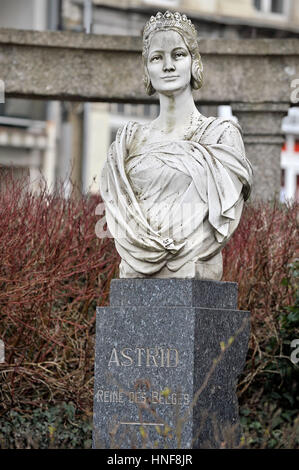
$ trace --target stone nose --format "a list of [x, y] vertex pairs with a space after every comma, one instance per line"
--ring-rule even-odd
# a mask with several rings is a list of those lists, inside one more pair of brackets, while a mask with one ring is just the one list
[[171, 71], [175, 70], [175, 66], [173, 62], [172, 57], [169, 55], [165, 55], [164, 60], [163, 67], [163, 71]]

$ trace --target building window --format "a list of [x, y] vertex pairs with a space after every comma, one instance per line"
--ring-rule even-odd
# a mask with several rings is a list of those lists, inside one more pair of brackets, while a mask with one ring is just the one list
[[117, 103], [117, 110], [118, 114], [124, 114], [125, 109], [124, 104], [125, 103]]
[[271, 9], [272, 7], [271, 11], [272, 13], [283, 14], [284, 14], [283, 1], [284, 0], [272, 0]]
[[283, 169], [281, 169], [281, 188], [284, 188], [285, 186], [285, 170]]
[[159, 6], [172, 7], [176, 7], [179, 5], [180, 1], [181, 0], [143, 0], [144, 2], [145, 3]]
[[253, 0], [253, 4], [256, 10], [257, 10], [265, 14], [273, 14], [284, 15], [284, 17], [287, 13], [288, 4], [288, 0]]

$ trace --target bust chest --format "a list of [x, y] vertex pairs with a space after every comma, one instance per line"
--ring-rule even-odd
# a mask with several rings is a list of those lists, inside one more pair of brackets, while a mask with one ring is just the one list
[[137, 129], [130, 143], [129, 150], [130, 154], [138, 153], [144, 146], [159, 142], [160, 143], [170, 142], [174, 142], [180, 140], [185, 140], [186, 137], [183, 129], [178, 129], [174, 132], [167, 132], [157, 129], [151, 128], [150, 125], [140, 125]]

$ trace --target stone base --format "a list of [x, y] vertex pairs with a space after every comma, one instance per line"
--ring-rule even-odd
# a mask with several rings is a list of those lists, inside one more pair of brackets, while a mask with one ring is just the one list
[[237, 398], [235, 391], [238, 376], [243, 369], [247, 351], [250, 329], [249, 312], [237, 311], [237, 284], [224, 282], [177, 279], [123, 279], [112, 281], [110, 292], [110, 307], [97, 308], [94, 407], [94, 448], [234, 448], [239, 446], [240, 435]]
[[147, 279], [170, 279], [177, 278], [181, 280], [184, 279], [196, 279], [200, 280], [204, 279], [215, 280], [221, 280], [223, 273], [223, 264], [222, 253], [220, 252], [210, 259], [205, 261], [191, 261], [184, 264], [181, 268], [176, 271], [171, 271], [165, 266], [158, 272], [150, 276], [137, 272], [123, 259], [121, 261], [119, 267], [119, 274], [120, 278], [129, 279], [127, 278], [134, 279], [140, 278]]

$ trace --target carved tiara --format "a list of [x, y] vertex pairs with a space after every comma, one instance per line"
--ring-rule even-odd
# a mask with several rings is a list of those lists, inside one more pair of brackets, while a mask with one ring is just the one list
[[197, 37], [197, 33], [195, 28], [191, 21], [185, 14], [181, 14], [178, 12], [173, 13], [169, 11], [165, 11], [164, 15], [160, 12], [157, 13], [156, 16], [151, 16], [150, 20], [146, 24], [144, 28], [143, 36], [143, 40], [148, 39], [149, 35], [153, 32], [160, 29], [169, 28], [176, 28], [183, 31], [188, 35], [196, 39]]

